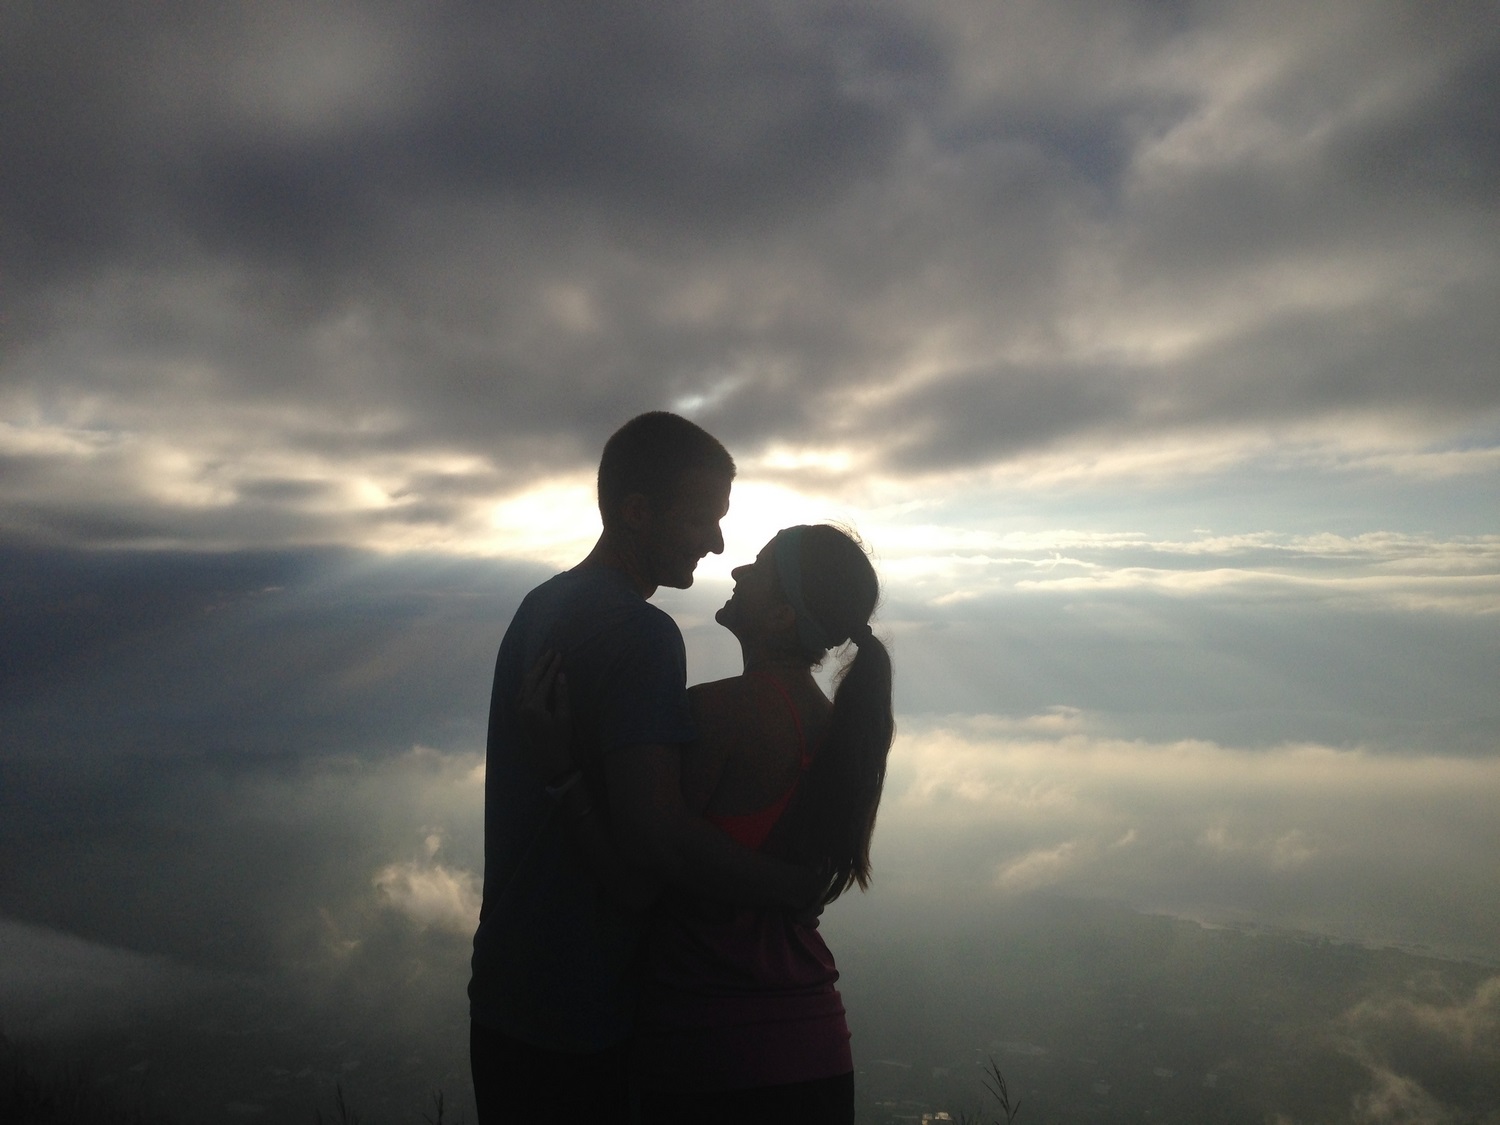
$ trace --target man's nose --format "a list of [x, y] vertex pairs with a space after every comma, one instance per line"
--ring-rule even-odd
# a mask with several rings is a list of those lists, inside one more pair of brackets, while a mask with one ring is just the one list
[[714, 524], [713, 534], [709, 550], [714, 554], [722, 554], [724, 550], [724, 541], [721, 529], [718, 524]]

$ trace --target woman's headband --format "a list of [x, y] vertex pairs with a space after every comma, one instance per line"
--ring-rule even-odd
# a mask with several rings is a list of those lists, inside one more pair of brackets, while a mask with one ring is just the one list
[[[801, 547], [806, 525], [798, 525], [781, 530], [775, 538], [774, 556], [783, 591], [789, 604], [794, 611], [799, 640], [804, 648], [814, 651], [824, 651], [841, 642], [834, 639], [829, 631], [808, 609], [802, 594]], [[860, 644], [872, 637], [868, 622], [855, 629], [851, 639]]]

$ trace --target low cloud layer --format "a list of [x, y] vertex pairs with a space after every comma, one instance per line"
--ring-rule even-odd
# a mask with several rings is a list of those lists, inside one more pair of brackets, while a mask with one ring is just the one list
[[1434, 946], [1446, 952], [1494, 958], [1500, 890], [1493, 871], [1470, 858], [1494, 853], [1500, 843], [1487, 812], [1500, 797], [1500, 766], [1492, 760], [1393, 757], [1312, 745], [1237, 750], [1201, 741], [1158, 744], [1090, 735], [1087, 715], [1059, 711], [1030, 719], [968, 718], [942, 727], [908, 724], [893, 755], [876, 860], [891, 882], [940, 900], [970, 892], [1002, 896], [1042, 889], [1106, 898], [1217, 923], [1261, 923], [1306, 931]]
[[[876, 851], [888, 885], [992, 896], [1049, 888], [1191, 914], [1491, 953], [1500, 891], [1480, 857], [1498, 846], [1488, 813], [1500, 791], [1490, 737], [1496, 718], [1487, 685], [1496, 645], [1489, 619], [1346, 598], [1215, 581], [1164, 592], [1106, 583], [1064, 592], [1027, 585], [1057, 544], [1114, 566], [1148, 556], [1173, 573], [1217, 573], [1225, 559], [1362, 586], [1364, 572], [1446, 553], [1461, 574], [1490, 550], [1482, 543], [1234, 540], [1154, 543], [1056, 534], [986, 547], [1012, 584], [966, 600], [926, 602], [899, 585], [877, 621], [897, 652], [899, 736]], [[5, 899], [11, 916], [130, 946], [233, 968], [362, 939], [357, 929], [389, 922], [463, 937], [477, 909], [483, 734], [494, 648], [519, 595], [545, 571], [490, 563], [316, 555], [143, 558], [135, 554], [12, 553], [8, 572], [30, 576], [6, 646], [8, 676], [0, 690], [10, 744], [1, 766], [4, 844], [16, 860]], [[708, 580], [663, 601], [683, 622], [694, 681], [735, 671], [735, 645], [710, 618], [726, 587]]]
[[[1107, 564], [1325, 569], [1335, 573], [1450, 552], [1461, 570], [1486, 548], [1470, 544], [1102, 539], [1055, 533], [980, 547], [1011, 562], [991, 592], [937, 606], [900, 582], [878, 620], [897, 652], [899, 732], [875, 843], [873, 891], [836, 904], [822, 923], [842, 967], [862, 1067], [886, 1057], [956, 1077], [902, 1093], [937, 1111], [975, 1105], [972, 1061], [987, 1045], [1053, 1120], [1068, 1120], [1067, 1090], [1089, 1094], [1075, 1120], [1094, 1120], [1108, 1104], [1200, 1106], [1201, 1097], [1277, 1112], [1312, 1104], [1329, 1081], [1347, 1106], [1463, 1108], [1462, 1081], [1488, 1066], [1488, 991], [1474, 992], [1476, 967], [1368, 949], [1386, 942], [1493, 959], [1500, 887], [1477, 857], [1494, 854], [1500, 774], [1485, 741], [1494, 638], [1488, 619], [1343, 599], [1271, 599], [1255, 584], [1164, 593], [1104, 585], [1086, 596], [1020, 586], [1058, 546]], [[463, 1090], [464, 983], [482, 859], [482, 724], [494, 647], [516, 600], [546, 569], [485, 561], [319, 553], [218, 555], [11, 551], [0, 711], [10, 741], [0, 762], [0, 846], [10, 866], [0, 900], [0, 1017], [6, 1034], [91, 1043], [102, 1068], [219, 1118], [227, 1100], [296, 1117], [344, 1090], [410, 1117], [424, 1089]], [[708, 580], [664, 600], [684, 624], [694, 680], [735, 670], [733, 642], [709, 620], [726, 587]], [[1282, 1062], [1289, 1034], [1316, 1067], [1289, 1075]], [[1191, 919], [1163, 934], [1139, 909]], [[1445, 991], [1402, 986], [1415, 972], [1437, 973]], [[867, 1069], [860, 1084], [875, 1099], [884, 1079]]]
[[44, 928], [0, 919], [0, 1006], [6, 1035], [51, 1039], [104, 1030], [116, 1032], [168, 1015], [174, 1006], [211, 1000], [223, 980], [212, 973], [188, 968], [159, 956], [155, 957], [84, 940]]

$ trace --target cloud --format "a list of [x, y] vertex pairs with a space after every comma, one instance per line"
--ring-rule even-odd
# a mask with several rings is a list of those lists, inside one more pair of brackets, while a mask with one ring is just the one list
[[[362, 941], [412, 919], [435, 940], [464, 928], [479, 867], [483, 724], [495, 647], [519, 595], [547, 571], [497, 562], [322, 554], [192, 555], [10, 551], [0, 700], [10, 741], [0, 771], [5, 846], [17, 860], [5, 903], [13, 917], [117, 945], [237, 967]], [[895, 586], [880, 622], [896, 646], [899, 730], [876, 847], [882, 886], [1056, 888], [1205, 917], [1264, 915], [1295, 925], [1471, 950], [1499, 930], [1484, 904], [1500, 900], [1474, 856], [1494, 850], [1486, 803], [1500, 797], [1486, 734], [1494, 637], [1484, 622], [1275, 602], [1241, 606], [1205, 590], [1189, 602], [1107, 590], [1083, 600], [1026, 590], [933, 608]], [[1160, 541], [1128, 532], [975, 533], [950, 545], [1013, 559], [1012, 574], [1044, 573], [1053, 554], [1113, 560], [1144, 552], [1164, 565], [1221, 567], [1226, 558], [1315, 567], [1486, 567], [1491, 543], [1407, 537], [1196, 536]], [[711, 619], [725, 587], [709, 579], [665, 601], [684, 622], [693, 680], [734, 673], [738, 648]], [[892, 554], [950, 546], [916, 535]], [[222, 872], [205, 890], [199, 871]]]
[[429, 558], [425, 562], [333, 553], [64, 553], [7, 551], [9, 627], [0, 645], [6, 659], [0, 682], [13, 761], [41, 756], [91, 770], [110, 760], [142, 755], [149, 761], [237, 756], [268, 761], [349, 754], [396, 755], [419, 743], [474, 750], [481, 745], [490, 673], [499, 636], [523, 592], [547, 573], [535, 567]]
[[866, 534], [881, 547], [883, 572], [905, 595], [928, 593], [936, 605], [1006, 592], [1038, 595], [1145, 591], [1187, 598], [1228, 598], [1261, 601], [1304, 600], [1365, 610], [1392, 608], [1411, 611], [1492, 612], [1500, 605], [1500, 538], [1485, 535], [1444, 538], [1389, 532], [1345, 536], [1325, 532], [1312, 535], [1255, 532], [1170, 539], [1126, 531], [1095, 531], [1061, 528], [1000, 532], [958, 522], [886, 521], [878, 513], [862, 521]]
[[1233, 833], [1225, 824], [1215, 824], [1204, 830], [1196, 840], [1200, 845], [1225, 857], [1234, 857], [1254, 854], [1276, 870], [1298, 867], [1316, 857], [1317, 849], [1308, 843], [1308, 835], [1303, 829], [1293, 829], [1279, 835], [1268, 835], [1261, 831], [1249, 836]]
[[1427, 1036], [1440, 1041], [1447, 1047], [1476, 1059], [1500, 1056], [1500, 976], [1489, 978], [1478, 985], [1471, 996], [1433, 995], [1421, 980], [1405, 995], [1380, 995], [1363, 1000], [1346, 1014], [1345, 1019], [1354, 1028], [1368, 1032], [1378, 1032], [1395, 1042], [1408, 1041], [1414, 1036]]
[[376, 874], [373, 881], [385, 905], [406, 915], [422, 927], [436, 927], [467, 936], [472, 934], [478, 923], [480, 906], [480, 879], [471, 872], [452, 869], [434, 860], [442, 839], [430, 834], [425, 842], [427, 853], [426, 858], [387, 865]]
[[1070, 840], [1049, 848], [1036, 849], [1003, 864], [995, 874], [994, 885], [1005, 891], [1024, 891], [1055, 884], [1081, 858], [1078, 853], [1083, 850], [1079, 842]]
[[1224, 569], [1190, 571], [1122, 568], [1110, 572], [1070, 577], [1024, 580], [1016, 584], [1022, 589], [1049, 589], [1063, 593], [1102, 588], [1129, 590], [1149, 589], [1190, 596], [1208, 591], [1228, 593], [1258, 586], [1263, 595], [1301, 592], [1339, 597], [1355, 604], [1384, 604], [1412, 610], [1439, 610], [1458, 613], [1493, 613], [1500, 610], [1500, 579], [1493, 575], [1459, 576], [1423, 574], [1413, 575], [1322, 577]]
[[952, 477], [986, 473], [1019, 488], [1167, 482], [1285, 459], [1394, 474], [1494, 472], [1496, 257], [1488, 219], [1499, 150], [1486, 114], [1499, 41], [1469, 10], [1371, 9], [1330, 1], [1287, 17], [1274, 2], [1232, 9], [1089, 5], [1065, 13], [975, 5], [719, 5], [667, 10], [526, 3], [487, 13], [417, 12], [389, 4], [311, 15], [294, 5], [218, 5], [211, 18], [135, 17], [65, 3], [7, 13], [1, 66], [18, 113], [6, 119], [1, 183], [8, 314], [0, 357], [0, 531], [61, 543], [214, 546], [324, 544], [477, 551], [496, 548], [493, 509], [589, 471], [606, 433], [636, 410], [677, 404], [721, 435], [765, 479], [861, 503], [881, 481], [942, 491]]
[[[1184, 1076], [1220, 1066], [1202, 1050], [1204, 1020], [1223, 1024], [1222, 1053], [1240, 1059], [1251, 1009], [1256, 1044], [1238, 1074], [1284, 1073], [1283, 1008], [1252, 1008], [1251, 998], [1276, 995], [1327, 1056], [1328, 1014], [1349, 1010], [1349, 946], [1244, 937], [1272, 926], [1493, 956], [1494, 874], [1473, 857], [1494, 854], [1495, 759], [1486, 736], [1493, 632], [1483, 620], [1200, 596], [1007, 592], [935, 608], [895, 586], [880, 621], [896, 643], [900, 732], [875, 841], [875, 893], [837, 906], [827, 922], [851, 1001], [909, 1045], [934, 1009], [933, 973], [960, 995], [940, 1007], [958, 1059], [999, 1033], [1008, 1041], [1086, 1043], [1101, 1010], [1129, 1013], [1124, 1033], [1065, 1066], [1139, 1068], [1141, 998], [1166, 1008], [1150, 1024], [1182, 1029], [1183, 1056], [1151, 1060]], [[113, 951], [56, 986], [84, 998], [75, 1027], [130, 1026], [122, 1072], [149, 1058], [240, 1060], [245, 1103], [292, 1107], [317, 1102], [308, 1084], [266, 1095], [273, 1066], [330, 1090], [339, 1075], [393, 1090], [462, 1086], [463, 982], [482, 846], [482, 723], [495, 644], [518, 597], [547, 570], [505, 561], [322, 552], [207, 553], [7, 550], [0, 561], [7, 628], [0, 637], [0, 848], [12, 862], [0, 907], [18, 925], [51, 935], [31, 954], [0, 958], [0, 985], [44, 1011], [53, 993], [26, 992], [33, 964], [70, 965], [69, 940]], [[893, 554], [978, 550], [1013, 559], [1015, 574], [1043, 574], [1054, 553], [1118, 566], [1144, 554], [1157, 566], [1429, 567], [1465, 573], [1488, 565], [1488, 543], [1447, 537], [1056, 531], [1022, 532], [893, 542]], [[1430, 1040], [1437, 1059], [1463, 1059], [1464, 1034], [1484, 1045], [1490, 1005], [1423, 987], [1357, 1025], [1373, 1066], [1336, 1061], [1361, 1093], [1382, 1091], [1375, 1066], [1454, 1106], [1432, 1065], [1389, 1046]], [[738, 670], [737, 645], [710, 621], [724, 585], [708, 581], [662, 600], [683, 618], [694, 679]], [[145, 966], [141, 991], [178, 998], [182, 972], [234, 977], [200, 1007], [145, 1009], [109, 990]], [[1359, 973], [1433, 964], [1432, 960], [1360, 949]], [[1127, 906], [1236, 926], [1209, 930], [1133, 915]], [[935, 937], [944, 926], [964, 931], [968, 960], [950, 959]], [[756, 520], [790, 516], [769, 490]], [[1059, 1011], [1079, 1016], [1078, 1034], [1056, 1032]], [[1036, 1034], [992, 1025], [1035, 1018]], [[1055, 912], [1043, 930], [1025, 928], [1038, 910]], [[906, 958], [881, 961], [881, 942]]]
[[[388, 648], [352, 669], [324, 668], [281, 715], [264, 714], [260, 730], [236, 731], [232, 705], [206, 724], [188, 715], [178, 726], [145, 702], [138, 712], [111, 711], [118, 742], [104, 736], [109, 724], [80, 713], [69, 728], [6, 724], [22, 742], [0, 764], [5, 849], [14, 864], [2, 905], [8, 916], [103, 943], [217, 969], [257, 972], [279, 965], [320, 966], [329, 973], [349, 959], [417, 963], [449, 953], [433, 946], [472, 932], [482, 858], [483, 754], [467, 723], [454, 724], [448, 702], [420, 717], [407, 711], [426, 690], [404, 678], [411, 661]], [[392, 680], [406, 684], [394, 709], [435, 736], [456, 737], [457, 746], [394, 749], [385, 738], [364, 738], [352, 724], [328, 725], [302, 709], [309, 698], [390, 694]], [[486, 695], [481, 685], [473, 712], [482, 716]], [[486, 663], [472, 670], [484, 684]], [[213, 732], [231, 730], [227, 746]]]
[[1453, 996], [1431, 977], [1418, 976], [1399, 992], [1379, 991], [1355, 1004], [1339, 1020], [1347, 1052], [1370, 1071], [1371, 1086], [1354, 1101], [1355, 1120], [1373, 1125], [1385, 1122], [1407, 1121], [1438, 1124], [1466, 1119], [1456, 1103], [1491, 1104], [1500, 1087], [1492, 1076], [1500, 1072], [1500, 976], [1481, 981], [1469, 996]]
[[1081, 896], [1100, 896], [1209, 921], [1240, 921], [1252, 917], [1289, 927], [1347, 936], [1359, 934], [1474, 953], [1493, 950], [1495, 885], [1469, 858], [1494, 847], [1483, 810], [1500, 795], [1500, 769], [1493, 760], [1394, 757], [1313, 745], [1233, 748], [1199, 740], [1156, 744], [1090, 733], [1088, 715], [1077, 715], [1072, 730], [1049, 730], [1045, 715], [1031, 731], [1013, 720], [953, 718], [946, 723], [905, 721], [892, 756], [875, 857], [878, 874], [900, 894], [935, 894], [982, 882], [1004, 895], [1043, 888]]
[[1355, 1096], [1351, 1118], [1360, 1125], [1394, 1125], [1398, 1122], [1408, 1125], [1446, 1125], [1459, 1119], [1453, 1111], [1411, 1079], [1382, 1068], [1375, 1068], [1372, 1075], [1374, 1082], [1372, 1088]]
[[54, 1038], [107, 1028], [118, 1031], [154, 1018], [178, 1002], [202, 1002], [223, 989], [225, 978], [155, 956], [143, 955], [0, 917], [0, 1008], [6, 1021], [0, 1031], [11, 1036]]
[[[480, 866], [483, 721], [495, 646], [523, 591], [584, 553], [598, 527], [589, 483], [606, 434], [639, 409], [674, 407], [723, 437], [741, 464], [724, 557], [708, 560], [694, 589], [658, 598], [683, 623], [694, 680], [739, 671], [738, 647], [712, 621], [729, 572], [786, 522], [851, 521], [875, 548], [887, 589], [877, 629], [895, 645], [900, 731], [876, 844], [877, 908], [932, 919], [1090, 895], [1216, 923], [1264, 924], [1494, 956], [1495, 828], [1497, 538], [1491, 534], [1500, 442], [1497, 80], [1500, 31], [1484, 6], [1259, 0], [1246, 4], [724, 3], [676, 6], [519, 2], [488, 10], [272, 2], [194, 12], [60, 3], [0, 7], [0, 198], [0, 843], [5, 853], [0, 1000], [60, 1029], [153, 1019], [150, 996], [203, 988], [235, 1033], [316, 1009], [294, 1051], [331, 1082], [360, 1056], [324, 1029], [354, 1025], [452, 1046], [462, 1086], [462, 979]], [[1372, 1121], [1452, 1118], [1451, 1060], [1493, 1074], [1493, 987], [1447, 995], [1395, 985], [1328, 1003], [1364, 1083], [1351, 1112]], [[849, 933], [851, 985], [885, 918]], [[261, 1067], [237, 1101], [275, 1107]], [[1087, 944], [1076, 918], [1051, 931]], [[919, 979], [909, 960], [881, 982]]]

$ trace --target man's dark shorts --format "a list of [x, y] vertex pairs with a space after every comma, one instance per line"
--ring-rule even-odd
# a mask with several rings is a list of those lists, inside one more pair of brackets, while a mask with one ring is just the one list
[[630, 1122], [632, 1118], [629, 1075], [631, 1047], [629, 1041], [596, 1053], [571, 1053], [537, 1047], [471, 1021], [471, 1065], [479, 1125], [504, 1125], [541, 1122], [573, 1123]]

